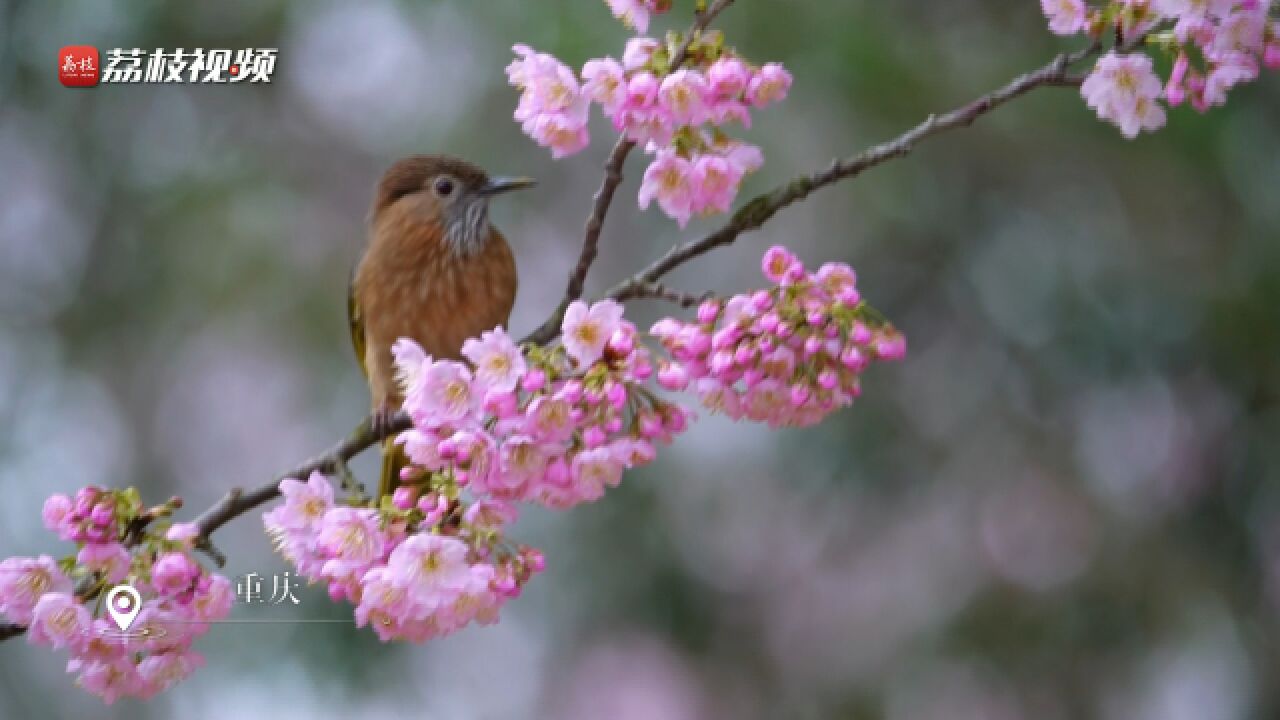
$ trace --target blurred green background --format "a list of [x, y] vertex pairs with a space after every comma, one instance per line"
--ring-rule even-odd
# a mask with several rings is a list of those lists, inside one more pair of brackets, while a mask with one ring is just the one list
[[[1175, 108], [1164, 131], [1129, 142], [1091, 116], [1074, 90], [1045, 89], [781, 214], [764, 229], [679, 271], [672, 285], [724, 293], [760, 285], [758, 257], [769, 244], [786, 242], [812, 263], [843, 259], [858, 268], [863, 292], [909, 336], [908, 360], [872, 369], [861, 401], [814, 430], [775, 432], [707, 416], [656, 463], [596, 504], [565, 513], [526, 510], [518, 534], [546, 550], [550, 566], [498, 624], [421, 646], [381, 646], [371, 633], [342, 624], [223, 625], [198, 643], [208, 667], [158, 700], [102, 706], [63, 674], [64, 657], [14, 641], [0, 645], [0, 718], [856, 718], [896, 720], [1227, 720], [1280, 717], [1280, 202], [1280, 83], [1267, 76], [1206, 117]], [[154, 501], [180, 493], [192, 515], [235, 484], [257, 484], [334, 442], [367, 410], [367, 395], [346, 340], [344, 283], [360, 247], [373, 181], [400, 155], [448, 150], [500, 172], [536, 175], [543, 184], [495, 206], [495, 220], [513, 240], [524, 280], [511, 326], [519, 335], [537, 325], [559, 298], [611, 137], [597, 117], [591, 149], [560, 163], [520, 135], [502, 70], [516, 41], [554, 52], [571, 64], [619, 51], [627, 34], [598, 0], [518, 2], [46, 1], [0, 2], [0, 557], [68, 550], [39, 525], [42, 498], [88, 484], [137, 485]], [[763, 146], [768, 162], [743, 191], [757, 192], [977, 96], [1073, 44], [1050, 36], [1034, 0], [739, 2], [718, 23], [750, 59], [784, 61], [797, 77], [791, 97], [742, 136]], [[60, 87], [54, 74], [57, 49], [70, 44], [132, 48], [280, 48], [274, 84]], [[634, 202], [641, 166], [632, 159], [588, 289], [597, 292], [715, 220], [695, 221], [687, 232]], [[218, 534], [230, 575], [282, 572], [253, 514]], [[237, 606], [237, 618], [342, 619], [350, 613], [309, 588], [297, 608]], [[643, 325], [669, 309], [640, 301], [630, 310]], [[685, 27], [688, 1], [654, 28]]]

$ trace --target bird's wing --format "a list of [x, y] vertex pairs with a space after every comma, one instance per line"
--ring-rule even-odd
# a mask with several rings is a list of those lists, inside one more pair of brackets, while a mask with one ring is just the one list
[[368, 377], [369, 370], [366, 365], [366, 341], [362, 311], [355, 294], [355, 273], [354, 269], [348, 282], [347, 305], [348, 322], [352, 345], [358, 362], [364, 375]]

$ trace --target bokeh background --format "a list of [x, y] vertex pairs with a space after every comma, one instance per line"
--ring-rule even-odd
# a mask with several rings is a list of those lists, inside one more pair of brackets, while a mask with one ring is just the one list
[[[1092, 117], [1073, 90], [1045, 89], [781, 214], [764, 229], [676, 273], [672, 285], [727, 293], [759, 285], [758, 256], [771, 243], [786, 242], [814, 263], [844, 259], [859, 269], [862, 290], [910, 337], [908, 359], [870, 371], [861, 401], [814, 430], [775, 432], [706, 416], [652, 467], [632, 474], [602, 502], [566, 513], [528, 509], [519, 536], [547, 551], [549, 568], [497, 624], [422, 646], [388, 646], [346, 624], [224, 625], [199, 642], [208, 667], [150, 704], [123, 701], [109, 708], [73, 687], [62, 657], [15, 640], [0, 646], [0, 718], [850, 718], [898, 720], [1227, 720], [1280, 717], [1280, 82], [1266, 77], [1208, 116], [1174, 109], [1167, 130], [1129, 143]], [[398, 155], [449, 150], [501, 172], [537, 175], [543, 184], [497, 204], [494, 218], [512, 236], [524, 280], [511, 326], [520, 335], [538, 324], [560, 296], [611, 136], [599, 121], [589, 151], [559, 163], [519, 134], [502, 70], [516, 41], [554, 52], [573, 64], [619, 50], [627, 34], [598, 0], [448, 2], [231, 0], [215, 3], [3, 1], [0, 13], [0, 556], [67, 551], [39, 523], [42, 498], [88, 484], [136, 485], [152, 500], [180, 493], [193, 515], [235, 484], [257, 484], [342, 437], [368, 406], [346, 336], [344, 290], [376, 176]], [[746, 137], [764, 147], [768, 162], [744, 189], [758, 192], [980, 94], [1072, 45], [1049, 35], [1033, 0], [740, 2], [719, 23], [749, 58], [784, 61], [798, 78], [788, 102], [760, 114]], [[273, 85], [60, 87], [54, 56], [65, 44], [123, 47], [280, 48]], [[634, 202], [641, 165], [631, 163], [588, 288], [597, 292], [715, 220], [695, 221], [687, 232]], [[218, 533], [230, 575], [282, 573], [254, 514]], [[349, 619], [311, 588], [296, 608], [238, 606], [236, 618]], [[630, 309], [644, 323], [669, 310], [646, 300]], [[685, 27], [688, 1], [655, 27]]]

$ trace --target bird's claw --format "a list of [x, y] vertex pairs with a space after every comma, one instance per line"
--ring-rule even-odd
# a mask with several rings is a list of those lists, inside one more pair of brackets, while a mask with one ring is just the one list
[[371, 431], [378, 437], [385, 437], [391, 433], [396, 414], [396, 409], [388, 403], [384, 403], [375, 408], [371, 415], [370, 424]]

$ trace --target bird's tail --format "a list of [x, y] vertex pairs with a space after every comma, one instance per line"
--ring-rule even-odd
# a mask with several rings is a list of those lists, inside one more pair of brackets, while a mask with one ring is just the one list
[[402, 469], [408, 466], [409, 462], [402, 445], [395, 442], [393, 438], [387, 438], [383, 443], [383, 453], [378, 492], [376, 500], [380, 502], [382, 497], [389, 497], [394, 492], [400, 481], [400, 473]]

